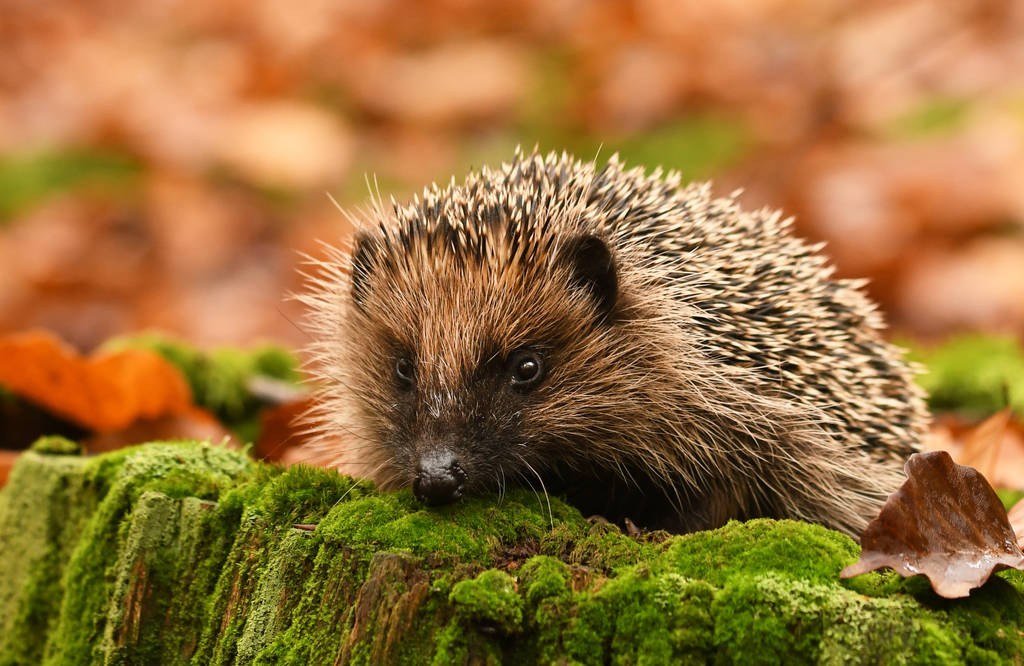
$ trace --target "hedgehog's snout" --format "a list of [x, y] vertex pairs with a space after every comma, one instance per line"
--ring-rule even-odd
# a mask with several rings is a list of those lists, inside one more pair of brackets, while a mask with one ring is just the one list
[[446, 504], [456, 501], [462, 497], [467, 475], [452, 452], [445, 450], [425, 453], [420, 459], [416, 468], [416, 474], [412, 486], [415, 496], [424, 503], [431, 506]]

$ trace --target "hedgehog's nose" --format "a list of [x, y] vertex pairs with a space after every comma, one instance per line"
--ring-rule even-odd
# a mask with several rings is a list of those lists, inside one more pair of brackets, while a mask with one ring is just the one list
[[417, 466], [417, 474], [412, 485], [415, 496], [421, 501], [428, 505], [439, 505], [454, 502], [462, 497], [466, 474], [450, 451], [429, 452], [422, 456]]

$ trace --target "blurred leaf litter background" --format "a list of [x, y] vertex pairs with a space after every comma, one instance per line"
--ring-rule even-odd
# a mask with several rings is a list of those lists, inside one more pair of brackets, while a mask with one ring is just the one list
[[870, 289], [900, 333], [927, 340], [969, 328], [1024, 334], [1024, 3], [991, 1], [726, 0], [722, 2], [543, 0], [356, 0], [166, 0], [132, 3], [90, 0], [4, 0], [0, 25], [0, 331], [46, 326], [85, 350], [121, 332], [158, 327], [201, 344], [244, 343], [263, 338], [301, 346], [300, 309], [282, 296], [300, 287], [299, 252], [320, 253], [316, 240], [339, 243], [351, 229], [327, 195], [354, 211], [368, 199], [369, 186], [402, 199], [433, 180], [446, 181], [474, 165], [499, 163], [519, 144], [606, 158], [617, 150], [628, 163], [679, 169], [689, 179], [712, 179], [721, 195], [743, 186], [745, 207], [781, 206], [807, 237], [825, 241], [841, 276], [871, 278]]

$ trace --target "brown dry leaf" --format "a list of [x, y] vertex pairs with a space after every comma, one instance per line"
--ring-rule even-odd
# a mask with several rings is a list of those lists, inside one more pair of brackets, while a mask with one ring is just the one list
[[957, 463], [977, 468], [994, 487], [1024, 490], [1024, 426], [1009, 413], [1000, 412], [978, 425], [970, 424], [951, 414], [942, 415], [936, 419], [923, 444], [926, 451], [947, 451]]
[[919, 330], [932, 333], [956, 330], [1019, 330], [1024, 324], [1024, 241], [1018, 237], [982, 236], [975, 240], [960, 241], [954, 249], [935, 248], [917, 252], [914, 261], [907, 262], [897, 297], [897, 306]]
[[526, 72], [521, 50], [504, 41], [492, 40], [448, 44], [413, 54], [385, 54], [366, 60], [362, 75], [352, 82], [352, 92], [357, 101], [373, 114], [408, 122], [429, 125], [466, 122], [492, 118], [510, 112], [526, 89]]
[[43, 331], [34, 331], [0, 337], [0, 385], [31, 402], [38, 404], [72, 422], [98, 432], [108, 432], [122, 429], [140, 418], [155, 418], [171, 414], [183, 414], [191, 405], [191, 393], [185, 379], [175, 367], [155, 353], [147, 350], [127, 350], [85, 358], [51, 334]]
[[994, 490], [976, 470], [956, 464], [947, 452], [936, 451], [912, 455], [904, 467], [908, 478], [901, 488], [891, 495], [877, 518], [868, 525], [862, 536], [862, 551], [859, 561], [840, 572], [843, 579], [888, 566], [906, 577], [922, 574], [927, 577], [936, 593], [947, 598], [968, 597], [970, 590], [982, 585], [994, 572], [1009, 568], [1024, 569], [1024, 556], [1004, 509]]
[[297, 102], [280, 101], [271, 103], [241, 105], [228, 119], [220, 136], [218, 154], [221, 159], [251, 181], [271, 186], [302, 189], [324, 187], [339, 181], [346, 171], [354, 150], [351, 136], [339, 118], [314, 106]]
[[1011, 417], [1011, 410], [1007, 407], [988, 418], [974, 429], [967, 439], [958, 461], [962, 465], [973, 467], [987, 479], [994, 479], [996, 474], [1000, 451]]

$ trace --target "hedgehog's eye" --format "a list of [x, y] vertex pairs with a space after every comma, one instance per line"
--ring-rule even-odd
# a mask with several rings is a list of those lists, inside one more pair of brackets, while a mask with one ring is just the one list
[[405, 357], [397, 359], [394, 368], [395, 376], [399, 383], [405, 388], [411, 387], [415, 380], [415, 366], [412, 360]]
[[518, 389], [529, 389], [536, 385], [543, 377], [543, 364], [540, 355], [531, 351], [521, 351], [512, 356], [509, 363], [511, 384]]

